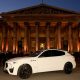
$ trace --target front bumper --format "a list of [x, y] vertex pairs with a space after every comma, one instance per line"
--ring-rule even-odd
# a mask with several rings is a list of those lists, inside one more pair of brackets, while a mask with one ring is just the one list
[[6, 71], [10, 74], [13, 75], [17, 75], [17, 71], [16, 73], [15, 69], [14, 65], [10, 64], [12, 63], [5, 63], [4, 71]]

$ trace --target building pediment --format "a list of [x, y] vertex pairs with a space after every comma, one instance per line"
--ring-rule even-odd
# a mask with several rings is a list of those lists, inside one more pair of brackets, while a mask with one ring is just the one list
[[38, 5], [29, 7], [17, 10], [5, 13], [3, 14], [76, 14], [76, 12], [67, 10], [60, 8], [55, 7], [47, 5], [48, 4], [40, 4]]

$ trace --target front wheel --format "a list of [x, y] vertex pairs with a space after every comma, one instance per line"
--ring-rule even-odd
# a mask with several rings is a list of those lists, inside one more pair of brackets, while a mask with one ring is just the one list
[[20, 68], [18, 70], [18, 76], [23, 79], [29, 78], [31, 76], [32, 72], [32, 70], [30, 66], [28, 65], [24, 65], [20, 66]]
[[68, 74], [72, 73], [73, 66], [71, 62], [67, 62], [64, 67], [64, 71], [67, 75]]

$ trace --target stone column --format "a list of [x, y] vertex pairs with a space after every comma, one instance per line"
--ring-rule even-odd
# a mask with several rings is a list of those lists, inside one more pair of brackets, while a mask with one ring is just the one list
[[17, 23], [15, 22], [12, 24], [14, 25], [13, 28], [13, 53], [16, 53], [17, 51], [18, 46], [17, 45]]
[[78, 34], [77, 35], [77, 51], [80, 52], [80, 22], [77, 27]]
[[14, 26], [13, 28], [13, 53], [17, 52], [16, 51], [16, 34], [15, 31], [16, 33], [15, 29], [16, 30]]
[[38, 34], [39, 34], [38, 30], [39, 24], [39, 22], [37, 22], [35, 23], [36, 29], [36, 52], [38, 50], [39, 44], [38, 45], [39, 41], [38, 38], [39, 38]]
[[30, 52], [30, 27], [29, 22], [24, 22], [24, 28], [25, 26], [24, 30], [25, 28], [24, 32], [25, 30], [25, 34], [24, 45], [24, 49], [26, 52]]
[[68, 51], [72, 52], [73, 47], [72, 46], [72, 23], [70, 22], [68, 26]]
[[27, 40], [29, 39], [27, 37], [28, 33], [27, 35], [28, 30], [26, 25], [24, 25], [24, 52], [26, 53], [28, 50], [28, 44]]
[[8, 50], [8, 27], [7, 25], [6, 32], [6, 38], [5, 36], [6, 40], [6, 53]]
[[4, 42], [5, 36], [5, 26], [2, 26], [2, 52], [4, 52], [4, 48], [5, 40]]
[[47, 49], [50, 49], [50, 31], [49, 33], [50, 29], [49, 30], [50, 26], [50, 23], [48, 21], [46, 24], [46, 29], [47, 27], [46, 31], [47, 43]]
[[58, 39], [57, 48], [60, 49], [61, 49], [61, 22], [58, 22], [57, 25], [57, 41]]
[[3, 22], [4, 26], [3, 24], [2, 33], [3, 37], [2, 42], [2, 51], [7, 52], [8, 50], [8, 24], [5, 22]]

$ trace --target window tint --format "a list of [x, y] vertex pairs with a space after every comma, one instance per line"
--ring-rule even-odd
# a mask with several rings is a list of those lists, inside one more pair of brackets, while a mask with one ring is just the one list
[[65, 52], [56, 50], [52, 50], [53, 56], [60, 56], [65, 55]]
[[49, 50], [44, 52], [43, 53], [40, 57], [46, 57], [57, 56], [61, 56], [66, 54], [62, 51], [54, 50]]
[[43, 52], [41, 56], [39, 57], [50, 57], [52, 55], [50, 53], [52, 52], [48, 50], [48, 51]]

